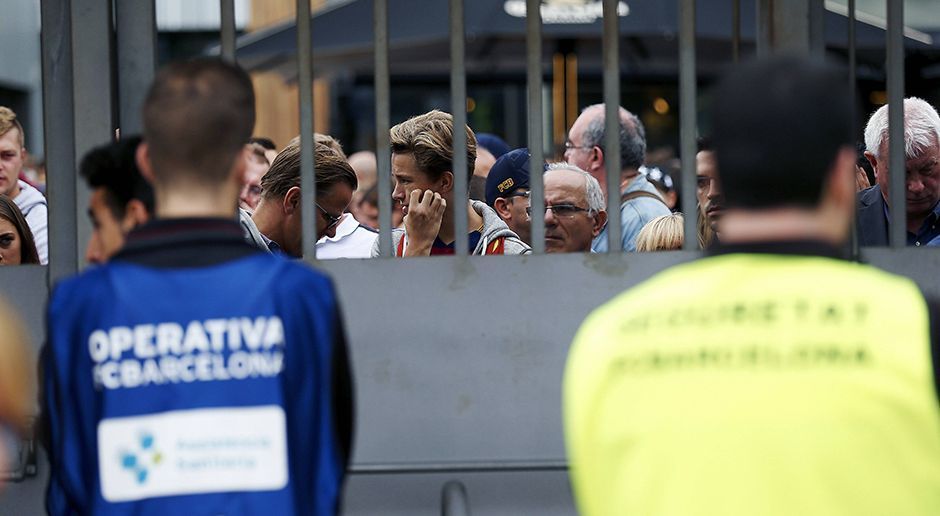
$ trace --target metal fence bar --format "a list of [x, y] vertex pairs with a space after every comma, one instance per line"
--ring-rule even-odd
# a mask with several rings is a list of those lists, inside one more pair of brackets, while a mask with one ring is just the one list
[[315, 260], [317, 236], [315, 217], [319, 215], [315, 209], [316, 195], [313, 130], [312, 52], [311, 25], [311, 12], [309, 0], [297, 0], [297, 26], [298, 84], [300, 108], [301, 202], [302, 232], [302, 248], [304, 258], [309, 261]]
[[119, 127], [125, 136], [142, 132], [142, 106], [147, 90], [155, 75], [156, 63], [156, 37], [155, 0], [122, 0], [115, 3], [116, 27], [116, 49], [118, 67]]
[[[853, 102], [852, 107], [852, 122], [851, 127], [855, 130], [858, 119], [857, 110], [857, 80], [856, 35], [856, 17], [855, 0], [848, 0], [847, 5], [847, 17], [848, 21], [847, 34], [848, 68], [848, 85], [850, 94]], [[852, 259], [856, 261], [860, 259], [857, 218], [853, 215], [850, 233], [850, 251]]]
[[758, 57], [766, 57], [772, 52], [773, 36], [773, 0], [756, 0], [756, 34], [755, 38], [756, 46], [756, 53]]
[[740, 12], [740, 0], [732, 0], [732, 61], [735, 63], [739, 62], [740, 56], [741, 29], [740, 20], [741, 17]]
[[50, 208], [48, 217], [49, 253], [48, 281], [50, 285], [76, 272], [78, 268], [78, 242], [73, 221], [76, 211], [75, 180], [74, 121], [72, 45], [71, 38], [72, 26], [69, 0], [41, 0], [41, 32], [44, 146], [47, 169], [47, 197]]
[[903, 103], [904, 91], [903, 2], [898, 0], [887, 0], [887, 88], [889, 111], [889, 196], [890, 203], [889, 242], [891, 247], [901, 248], [906, 245], [905, 154], [903, 135], [904, 114]]
[[235, 35], [236, 31], [235, 26], [235, 17], [234, 0], [220, 0], [220, 24], [221, 54], [223, 59], [230, 62], [236, 62], [235, 49]]
[[617, 8], [619, 0], [603, 0], [603, 95], [605, 107], [605, 138], [603, 143], [607, 182], [608, 242], [608, 253], [618, 253], [622, 251], [622, 223], [620, 215], [621, 158], [620, 153], [620, 115], [619, 111], [620, 97], [620, 89], [619, 84], [620, 76], [618, 39], [619, 33]]
[[695, 15], [695, 0], [679, 0], [679, 58], [680, 136], [681, 178], [682, 191], [687, 193], [682, 196], [682, 210], [684, 214], [684, 240], [683, 249], [688, 250], [695, 250], [699, 248], [697, 235], [698, 231], [697, 219], [699, 210], [694, 193], [696, 189], [696, 134], [697, 120], [696, 95]]
[[375, 84], [376, 149], [379, 202], [379, 248], [381, 257], [389, 257], [393, 255], [391, 217], [392, 205], [390, 149], [390, 100], [388, 10], [388, 0], [374, 0], [373, 23], [374, 34]]
[[541, 254], [545, 252], [544, 229], [544, 195], [543, 176], [541, 172], [544, 160], [542, 122], [543, 107], [542, 102], [542, 46], [541, 42], [542, 22], [540, 10], [541, 0], [526, 0], [526, 40], [528, 116], [527, 133], [527, 140], [530, 153], [530, 200], [532, 217], [531, 224], [532, 249], [535, 254]]
[[[72, 22], [73, 99], [75, 164], [79, 164], [82, 156], [94, 147], [114, 140], [112, 109], [113, 88], [111, 63], [112, 47], [112, 13], [110, 0], [89, 0], [81, 2], [71, 2]], [[86, 212], [91, 192], [82, 178], [72, 170], [67, 174], [75, 183], [75, 208], [72, 228], [77, 237], [76, 259], [80, 265], [84, 259], [84, 246], [91, 236], [92, 226]], [[61, 210], [61, 205], [54, 208]]]
[[465, 128], [467, 119], [467, 105], [465, 63], [465, 37], [463, 0], [450, 0], [449, 8], [450, 22], [450, 73], [451, 107], [453, 119], [453, 158], [452, 163], [454, 182], [453, 206], [447, 208], [453, 210], [455, 245], [455, 255], [460, 256], [467, 256], [469, 244], [468, 239], [467, 187], [468, 177], [467, 141]]
[[809, 55], [814, 59], [823, 60], [825, 56], [825, 28], [824, 24], [826, 9], [825, 10], [824, 0], [808, 0], [807, 10], [808, 18]]

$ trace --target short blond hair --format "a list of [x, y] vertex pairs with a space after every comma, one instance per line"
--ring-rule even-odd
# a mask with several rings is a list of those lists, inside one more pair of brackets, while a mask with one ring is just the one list
[[23, 128], [20, 122], [18, 121], [16, 113], [11, 109], [4, 106], [0, 106], [0, 137], [12, 129], [16, 128], [18, 131], [18, 139], [21, 148], [25, 147], [25, 136]]
[[672, 250], [682, 249], [684, 232], [683, 228], [684, 220], [683, 214], [674, 213], [669, 215], [660, 216], [652, 220], [643, 227], [637, 236], [636, 243], [636, 251], [641, 252]]
[[28, 335], [20, 319], [8, 304], [0, 297], [0, 328], [4, 328], [0, 333], [0, 421], [5, 421], [18, 430], [25, 431], [27, 420], [34, 412], [32, 403], [35, 378], [33, 373], [36, 369], [31, 365]]
[[[417, 168], [434, 180], [439, 179], [443, 173], [449, 171], [457, 178], [457, 173], [453, 169], [453, 118], [451, 114], [437, 110], [433, 110], [427, 113], [413, 117], [391, 128], [390, 133], [391, 152], [395, 154], [410, 155], [414, 157]], [[469, 179], [473, 174], [476, 157], [476, 138], [469, 126], [465, 126], [467, 170], [465, 175]]]

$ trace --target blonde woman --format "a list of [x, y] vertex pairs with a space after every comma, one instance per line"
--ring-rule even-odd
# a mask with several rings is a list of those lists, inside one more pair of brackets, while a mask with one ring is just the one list
[[638, 234], [636, 241], [636, 251], [641, 252], [673, 250], [680, 250], [683, 245], [683, 230], [684, 218], [681, 213], [672, 213], [672, 214], [656, 217], [644, 226]]
[[35, 368], [30, 365], [27, 334], [21, 322], [9, 306], [0, 297], [0, 353], [0, 465], [5, 470], [15, 452], [12, 448], [25, 431], [28, 418], [32, 412], [33, 372]]

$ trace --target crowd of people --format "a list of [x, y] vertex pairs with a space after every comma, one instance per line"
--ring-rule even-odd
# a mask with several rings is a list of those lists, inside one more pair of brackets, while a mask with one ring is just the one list
[[[454, 127], [452, 115], [436, 110], [409, 118], [389, 130], [392, 190], [392, 253], [398, 257], [455, 254], [456, 240], [466, 238], [472, 255], [531, 254], [532, 217], [544, 218], [546, 253], [607, 252], [607, 196], [620, 194], [621, 245], [626, 253], [681, 249], [685, 216], [697, 217], [697, 240], [710, 257], [665, 273], [603, 306], [586, 321], [574, 344], [565, 379], [565, 424], [577, 505], [586, 514], [694, 514], [704, 505], [723, 513], [791, 513], [809, 507], [855, 507], [861, 512], [939, 507], [940, 473], [935, 466], [907, 471], [905, 462], [940, 450], [940, 420], [935, 411], [911, 423], [914, 438], [884, 420], [892, 409], [922, 413], [933, 395], [936, 343], [927, 309], [900, 311], [925, 301], [908, 282], [837, 259], [855, 215], [861, 245], [886, 245], [891, 211], [887, 137], [887, 105], [872, 113], [865, 130], [864, 158], [874, 172], [872, 187], [851, 139], [851, 105], [829, 66], [792, 59], [747, 65], [719, 85], [713, 137], [699, 140], [695, 214], [678, 213], [676, 178], [647, 162], [645, 127], [637, 116], [619, 107], [619, 149], [605, 149], [605, 106], [587, 106], [569, 130], [562, 162], [532, 163], [527, 148], [512, 149], [497, 136]], [[96, 266], [57, 285], [49, 299], [47, 343], [41, 356], [41, 437], [49, 453], [51, 476], [46, 505], [51, 514], [112, 514], [135, 506], [162, 513], [334, 513], [337, 507], [353, 434], [353, 388], [340, 307], [332, 280], [295, 259], [303, 256], [300, 137], [280, 149], [268, 138], [253, 136], [255, 101], [250, 79], [240, 68], [215, 59], [170, 64], [157, 75], [143, 106], [144, 131], [95, 148], [81, 160], [79, 172], [91, 191], [87, 208], [94, 227], [85, 258]], [[330, 135], [313, 135], [315, 165], [317, 258], [365, 258], [379, 256], [377, 159], [371, 150], [350, 154]], [[48, 263], [47, 208], [43, 195], [22, 173], [27, 154], [23, 129], [12, 110], [0, 106], [0, 265]], [[911, 246], [940, 246], [940, 116], [926, 101], [904, 99], [907, 239]], [[15, 432], [24, 431], [28, 377], [23, 372], [23, 332], [5, 324], [0, 336], [0, 420]], [[855, 471], [820, 494], [803, 473], [832, 474], [839, 460], [868, 465], [858, 455], [887, 441], [906, 444], [898, 464], [883, 452], [871, 464], [888, 466], [863, 478]], [[913, 330], [899, 351], [886, 351], [857, 328]], [[869, 379], [902, 389], [902, 399], [866, 400], [856, 388]], [[530, 201], [531, 173], [542, 174], [545, 211], [534, 214]], [[213, 447], [239, 453], [238, 462], [207, 460], [195, 451]], [[864, 291], [884, 296], [898, 312], [888, 323]], [[466, 138], [466, 170], [454, 170], [454, 135]], [[607, 153], [619, 152], [620, 184], [607, 184]], [[176, 461], [161, 473], [155, 467], [172, 439]], [[728, 486], [732, 477], [737, 485], [756, 485], [752, 495], [731, 497]], [[884, 435], [856, 438], [849, 428], [870, 425]], [[466, 210], [468, 235], [456, 234], [456, 210]], [[893, 473], [910, 480], [886, 490], [880, 483]], [[793, 437], [812, 425], [825, 429], [820, 438]], [[867, 408], [855, 413], [839, 403], [854, 396]], [[468, 181], [469, 198], [456, 198], [455, 182]], [[836, 292], [825, 307], [808, 292]], [[795, 500], [781, 488], [792, 485], [811, 498]], [[764, 326], [754, 329], [751, 311], [760, 312]], [[232, 277], [252, 278], [248, 293]], [[794, 388], [799, 376], [816, 388]]]

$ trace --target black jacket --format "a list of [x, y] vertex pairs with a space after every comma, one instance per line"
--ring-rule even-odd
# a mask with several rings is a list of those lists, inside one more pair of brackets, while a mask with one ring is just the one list
[[885, 214], [885, 202], [880, 187], [876, 185], [857, 193], [857, 230], [859, 246], [887, 246], [889, 242], [888, 237], [888, 223]]

